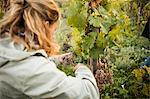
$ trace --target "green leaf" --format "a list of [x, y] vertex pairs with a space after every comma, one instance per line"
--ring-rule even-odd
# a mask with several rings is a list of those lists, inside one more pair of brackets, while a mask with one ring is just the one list
[[107, 45], [108, 40], [107, 39], [105, 36], [105, 33], [101, 32], [98, 34], [98, 36], [96, 42], [96, 46], [99, 48], [104, 49]]
[[77, 1], [72, 1], [69, 6], [69, 9], [67, 13], [67, 21], [70, 26], [78, 28], [81, 32], [82, 31], [85, 29], [87, 21], [87, 10], [88, 10], [85, 5], [84, 6], [81, 2]]
[[93, 47], [90, 51], [90, 57], [96, 59], [100, 57], [100, 54], [103, 54], [103, 50], [105, 50], [103, 48]]
[[99, 13], [104, 16], [107, 15], [108, 15], [108, 11], [102, 6], [99, 6], [98, 9]]
[[88, 21], [89, 19], [89, 24], [94, 26], [95, 27], [100, 27], [101, 23], [101, 19], [99, 17], [89, 16]]
[[94, 44], [96, 40], [97, 33], [96, 32], [93, 32], [89, 33], [89, 35], [85, 36], [83, 41], [82, 48], [83, 50], [88, 51], [95, 46], [94, 45]]

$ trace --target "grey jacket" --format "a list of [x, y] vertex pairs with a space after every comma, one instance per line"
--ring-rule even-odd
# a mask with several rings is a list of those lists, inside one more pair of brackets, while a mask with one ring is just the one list
[[[14, 44], [9, 38], [5, 38], [0, 40], [0, 99], [46, 99], [44, 98], [53, 99], [99, 99], [99, 93], [96, 82], [90, 70], [85, 66], [81, 64], [80, 64], [79, 68], [75, 71], [75, 77], [68, 76], [63, 72], [58, 69], [57, 70], [56, 64], [52, 61], [50, 61], [43, 49], [35, 52], [29, 52], [23, 51], [23, 47], [20, 45]], [[44, 56], [37, 56], [34, 54], [39, 53], [43, 55]]]

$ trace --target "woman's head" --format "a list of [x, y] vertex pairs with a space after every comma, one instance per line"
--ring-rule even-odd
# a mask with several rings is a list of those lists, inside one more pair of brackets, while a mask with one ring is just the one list
[[24, 44], [26, 48], [30, 51], [30, 50], [45, 49], [45, 51], [49, 54], [47, 55], [52, 55], [57, 53], [59, 48], [58, 47], [54, 42], [53, 40], [53, 36], [54, 28], [55, 28], [60, 16], [59, 12], [58, 7], [54, 1], [55, 0], [10, 0], [10, 8], [6, 13], [4, 17], [0, 22], [0, 35], [7, 32], [9, 36], [13, 37], [12, 38], [15, 42]]

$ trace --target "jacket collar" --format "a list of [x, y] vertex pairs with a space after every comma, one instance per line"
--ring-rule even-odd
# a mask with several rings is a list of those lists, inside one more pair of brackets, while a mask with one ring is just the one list
[[45, 51], [44, 50], [40, 50], [32, 52], [28, 52], [24, 50], [24, 46], [19, 44], [15, 44], [12, 40], [11, 38], [3, 38], [5, 39], [0, 39], [0, 58], [2, 58], [9, 61], [18, 61], [29, 57], [36, 54], [36, 53], [40, 53], [44, 56], [47, 57], [47, 55]]

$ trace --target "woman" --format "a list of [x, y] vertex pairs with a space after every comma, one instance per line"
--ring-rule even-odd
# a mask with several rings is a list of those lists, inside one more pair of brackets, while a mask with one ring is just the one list
[[90, 70], [85, 66], [79, 63], [75, 68], [75, 77], [69, 77], [63, 72], [57, 69], [56, 64], [49, 58], [58, 53], [59, 47], [55, 43], [53, 39], [53, 34], [56, 28], [60, 15], [58, 8], [56, 4], [53, 0], [10, 0], [10, 9], [6, 13], [2, 20], [0, 22], [0, 38], [1, 36], [0, 43], [0, 99], [31, 99], [29, 98], [38, 99], [46, 98], [53, 99], [99, 99], [99, 94], [96, 82]]

